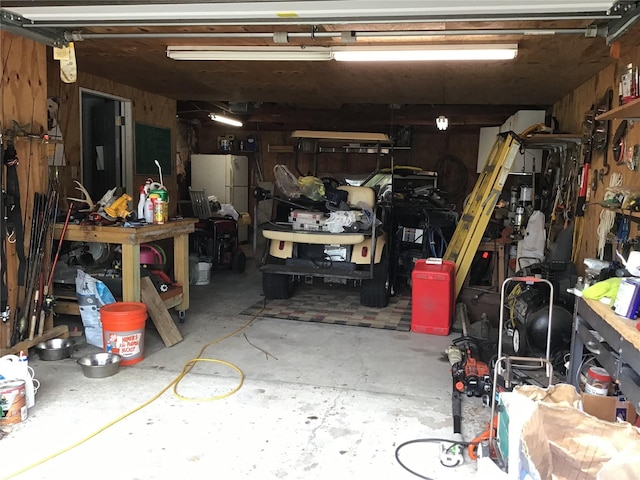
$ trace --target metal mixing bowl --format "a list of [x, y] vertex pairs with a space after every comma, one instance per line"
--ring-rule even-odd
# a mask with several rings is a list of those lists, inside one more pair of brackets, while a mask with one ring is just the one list
[[71, 356], [75, 345], [75, 341], [70, 339], [63, 339], [57, 338], [38, 343], [35, 348], [41, 360], [49, 361], [65, 359]]
[[111, 353], [106, 353], [102, 353], [92, 354], [81, 357], [77, 362], [81, 366], [85, 376], [91, 378], [102, 378], [111, 376], [118, 372], [122, 358], [120, 355]]

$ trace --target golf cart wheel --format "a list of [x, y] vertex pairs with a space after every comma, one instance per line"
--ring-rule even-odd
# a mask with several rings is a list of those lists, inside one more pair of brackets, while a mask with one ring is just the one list
[[295, 285], [294, 277], [285, 274], [263, 273], [262, 281], [263, 283], [263, 292], [266, 299], [287, 299], [291, 297], [294, 291]]
[[237, 273], [244, 273], [246, 266], [246, 256], [244, 252], [238, 249], [233, 255], [231, 266], [232, 270]]
[[373, 278], [370, 280], [363, 280], [361, 285], [360, 296], [360, 302], [362, 306], [378, 308], [383, 308], [387, 306], [389, 301], [388, 261], [384, 252], [380, 264], [374, 265]]
[[528, 352], [526, 334], [526, 329], [524, 325], [517, 323], [516, 327], [513, 331], [512, 342], [512, 349], [514, 354], [518, 356], [525, 356]]

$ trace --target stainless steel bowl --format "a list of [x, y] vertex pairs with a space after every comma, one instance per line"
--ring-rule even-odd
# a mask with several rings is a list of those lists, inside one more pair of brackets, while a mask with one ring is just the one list
[[106, 353], [102, 353], [92, 354], [81, 357], [77, 362], [81, 367], [85, 376], [91, 378], [102, 378], [111, 376], [118, 372], [122, 358], [120, 355], [111, 353]]
[[71, 356], [75, 345], [75, 341], [70, 339], [61, 339], [57, 338], [38, 343], [35, 348], [41, 360], [49, 361], [65, 359]]

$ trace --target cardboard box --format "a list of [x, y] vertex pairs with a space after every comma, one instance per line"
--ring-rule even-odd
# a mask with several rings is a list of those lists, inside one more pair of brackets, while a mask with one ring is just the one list
[[615, 422], [618, 417], [632, 424], [636, 423], [637, 413], [632, 404], [623, 397], [603, 396], [593, 395], [582, 393], [582, 398], [583, 410], [587, 413], [605, 421]]

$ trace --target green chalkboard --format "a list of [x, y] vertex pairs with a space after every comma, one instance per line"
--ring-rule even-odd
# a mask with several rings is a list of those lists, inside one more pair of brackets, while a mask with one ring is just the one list
[[171, 129], [156, 127], [140, 123], [135, 123], [135, 140], [136, 174], [141, 175], [145, 175], [160, 174], [155, 161], [157, 159], [161, 167], [163, 176], [172, 174], [172, 158]]

